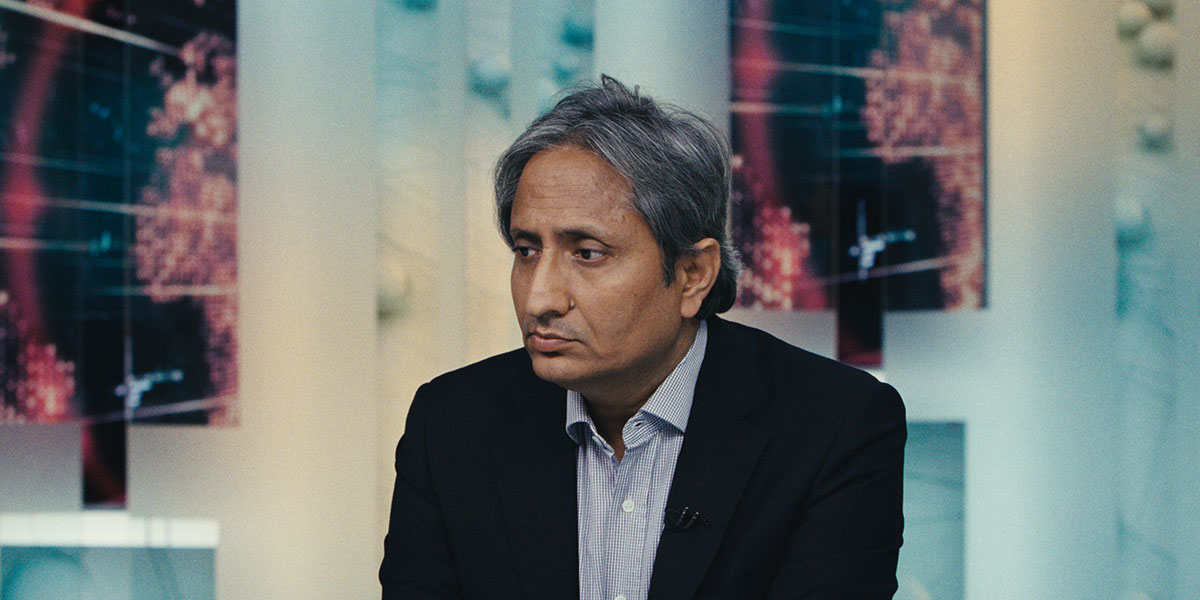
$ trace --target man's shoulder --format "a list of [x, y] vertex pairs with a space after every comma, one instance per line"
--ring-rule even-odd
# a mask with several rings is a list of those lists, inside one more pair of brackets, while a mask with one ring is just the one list
[[857, 388], [878, 386], [879, 382], [873, 375], [859, 369], [793, 345], [761, 329], [722, 319], [714, 319], [708, 324], [717, 342], [714, 350], [742, 367], [783, 381], [800, 380], [839, 387]]
[[839, 422], [855, 408], [882, 414], [903, 414], [903, 404], [895, 390], [867, 372], [790, 344], [760, 329], [724, 320], [715, 320], [709, 324], [716, 364], [708, 381], [726, 392], [763, 399], [755, 420], [788, 428], [797, 418], [813, 424]]

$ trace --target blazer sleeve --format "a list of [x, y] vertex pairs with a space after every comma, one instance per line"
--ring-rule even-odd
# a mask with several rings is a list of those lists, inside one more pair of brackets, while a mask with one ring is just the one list
[[418, 390], [408, 414], [405, 431], [396, 450], [396, 478], [390, 514], [389, 529], [384, 542], [384, 556], [379, 574], [383, 600], [422, 599], [455, 599], [461, 597], [456, 570], [443, 517], [429, 471], [427, 444], [428, 405], [433, 401], [426, 385]]
[[904, 407], [897, 392], [887, 384], [875, 384], [873, 392], [858, 399], [848, 411], [816, 478], [812, 493], [786, 546], [781, 567], [771, 584], [768, 598], [775, 599], [883, 600], [892, 598], [897, 589], [896, 570], [903, 529], [902, 498], [903, 461], [906, 430]]

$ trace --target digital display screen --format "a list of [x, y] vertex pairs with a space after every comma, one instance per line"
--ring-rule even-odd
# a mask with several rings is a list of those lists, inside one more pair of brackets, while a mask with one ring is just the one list
[[730, 222], [746, 268], [740, 281], [739, 304], [744, 307], [773, 310], [854, 310], [846, 303], [881, 295], [884, 309], [977, 309], [985, 306], [985, 97], [983, 0], [932, 2], [909, 0], [846, 0], [838, 2], [801, 2], [733, 0], [731, 4], [732, 138], [734, 157], [734, 198]]

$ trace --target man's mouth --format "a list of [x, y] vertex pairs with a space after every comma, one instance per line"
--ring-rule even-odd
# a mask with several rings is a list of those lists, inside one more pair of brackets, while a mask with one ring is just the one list
[[575, 341], [559, 334], [545, 331], [533, 331], [526, 338], [526, 347], [531, 350], [541, 353], [552, 353], [559, 352]]

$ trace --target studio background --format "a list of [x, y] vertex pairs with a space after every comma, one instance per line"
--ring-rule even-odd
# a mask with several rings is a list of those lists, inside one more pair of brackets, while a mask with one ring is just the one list
[[[238, 5], [239, 115], [239, 425], [235, 428], [134, 427], [130, 432], [129, 513], [134, 516], [212, 518], [221, 526], [215, 566], [217, 598], [373, 598], [392, 483], [391, 457], [412, 392], [434, 375], [519, 344], [506, 291], [508, 254], [491, 224], [487, 184], [476, 175], [531, 114], [516, 111], [481, 134], [470, 119], [444, 135], [477, 140], [429, 161], [439, 200], [420, 210], [381, 203], [389, 185], [379, 146], [386, 99], [380, 96], [380, 30], [388, 11], [404, 10], [406, 2], [240, 1]], [[1117, 210], [1134, 125], [1125, 121], [1121, 100], [1130, 51], [1116, 33], [1117, 2], [1000, 0], [988, 3], [987, 309], [977, 311], [889, 313], [884, 320], [885, 377], [902, 392], [912, 421], [962, 421], [965, 431], [965, 598], [1119, 598], [1127, 580], [1129, 531], [1121, 517], [1128, 476], [1121, 459], [1132, 435], [1121, 392], [1127, 372], [1119, 355]], [[1145, 203], [1164, 276], [1157, 292], [1172, 335], [1163, 365], [1171, 371], [1168, 415], [1149, 478], [1159, 502], [1149, 525], [1170, 572], [1142, 586], [1156, 598], [1200, 598], [1200, 309], [1200, 210], [1200, 79], [1183, 75], [1200, 72], [1200, 2], [1177, 0], [1172, 19], [1179, 29], [1174, 81], [1165, 98], [1175, 119], [1173, 148], [1138, 167], [1155, 175]], [[652, 95], [720, 118], [728, 113], [728, 14], [725, 2], [596, 0], [592, 70], [644, 85]], [[47, 474], [79, 468], [44, 439], [72, 433], [47, 426], [37, 431], [0, 428], [0, 511], [28, 510], [34, 493], [50, 499], [69, 482], [47, 486]], [[434, 58], [463, 69], [440, 70], [435, 106], [445, 120], [480, 109], [465, 92], [473, 42], [464, 36], [482, 2], [440, 0], [433, 15], [463, 29], [464, 38], [441, 38]], [[398, 209], [414, 235], [392, 240], [409, 249], [419, 244], [425, 262], [399, 262], [406, 278], [404, 318], [379, 320], [376, 299], [385, 242], [376, 234]], [[824, 354], [833, 353], [833, 314], [732, 312], [732, 317]], [[19, 470], [10, 451], [17, 435], [25, 437]]]

